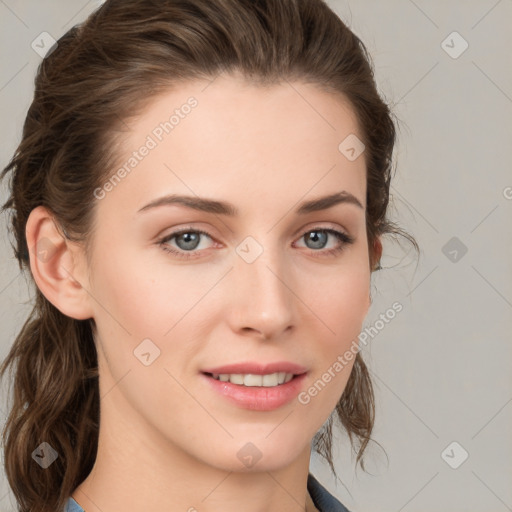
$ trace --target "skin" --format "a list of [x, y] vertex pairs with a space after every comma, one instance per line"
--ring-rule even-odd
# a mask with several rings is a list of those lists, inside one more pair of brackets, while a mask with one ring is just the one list
[[[38, 287], [62, 313], [77, 319], [94, 318], [100, 376], [101, 416], [98, 453], [93, 470], [71, 496], [88, 512], [159, 510], [193, 511], [292, 511], [312, 509], [306, 487], [312, 438], [329, 416], [347, 384], [353, 360], [305, 406], [295, 399], [274, 411], [254, 411], [235, 406], [206, 385], [199, 372], [203, 368], [244, 361], [290, 361], [305, 366], [308, 372], [301, 390], [307, 390], [347, 350], [360, 331], [370, 304], [370, 269], [365, 225], [366, 183], [364, 155], [350, 162], [337, 148], [350, 133], [362, 138], [351, 108], [343, 99], [301, 82], [267, 87], [248, 85], [235, 75], [217, 77], [211, 84], [197, 81], [183, 85], [153, 99], [141, 115], [126, 123], [131, 127], [118, 151], [120, 163], [126, 161], [160, 122], [193, 95], [199, 103], [103, 200], [95, 199], [96, 219], [89, 262], [81, 246], [61, 237], [50, 212], [41, 207], [32, 210], [26, 232], [29, 247], [46, 237], [56, 249], [48, 262], [31, 256], [31, 268]], [[191, 195], [230, 202], [241, 211], [237, 218], [196, 211], [179, 205], [164, 206], [137, 213], [148, 202], [170, 193]], [[158, 240], [173, 232], [188, 227], [206, 230], [212, 238], [203, 235], [193, 258], [186, 260], [164, 251]], [[355, 195], [364, 208], [348, 203], [300, 216], [293, 213], [301, 202], [343, 190]], [[315, 229], [333, 228], [355, 238], [339, 254], [329, 255], [325, 252], [341, 243], [332, 235], [316, 246], [304, 235]], [[147, 367], [132, 352], [147, 337], [160, 349], [160, 356]], [[263, 247], [263, 253], [249, 265], [235, 249], [249, 235]], [[253, 467], [245, 467], [236, 453], [249, 442], [256, 446], [262, 457]], [[186, 252], [176, 238], [166, 244]]]

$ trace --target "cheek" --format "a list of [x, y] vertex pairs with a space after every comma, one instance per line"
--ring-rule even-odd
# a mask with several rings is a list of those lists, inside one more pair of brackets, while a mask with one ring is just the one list
[[[188, 363], [192, 360], [197, 344], [182, 342], [201, 337], [201, 331], [194, 319], [202, 296], [206, 294], [213, 284], [215, 274], [205, 281], [184, 266], [173, 271], [165, 265], [157, 266], [133, 251], [119, 249], [107, 260], [96, 261], [92, 289], [95, 299], [95, 316], [101, 349], [107, 367], [103, 369], [104, 375], [110, 375], [114, 383], [120, 381], [129, 370], [130, 375], [121, 388], [139, 410], [151, 415], [154, 410], [157, 417], [171, 401], [177, 405], [181, 399], [188, 405], [181, 408], [193, 407], [193, 403], [187, 402], [187, 396], [170, 374], [181, 381], [181, 372], [186, 373]], [[143, 362], [143, 354], [148, 353], [151, 363], [146, 366]], [[164, 415], [162, 422], [172, 419]]]
[[[358, 349], [358, 339], [369, 305], [369, 291], [370, 273], [362, 267], [351, 267], [332, 274], [331, 279], [325, 281], [322, 290], [318, 287], [311, 296], [311, 308], [321, 320], [320, 324], [312, 317], [313, 324], [319, 326], [312, 331], [311, 335], [315, 342], [314, 365], [304, 390], [298, 397], [299, 406], [305, 408], [306, 416], [317, 422], [319, 428], [322, 422], [326, 420], [334, 409], [345, 389], [353, 367]], [[318, 335], [321, 329], [323, 335]]]
[[325, 336], [333, 345], [338, 347], [350, 341], [358, 335], [370, 304], [370, 272], [366, 265], [341, 265], [336, 269], [330, 269], [329, 273], [322, 276], [316, 275], [314, 279], [304, 283], [303, 296], [308, 297], [307, 303], [311, 305], [312, 310], [325, 325], [330, 336]]
[[186, 321], [186, 315], [210, 288], [216, 275], [209, 276], [196, 273], [191, 267], [177, 266], [173, 269], [165, 264], [155, 264], [155, 260], [164, 261], [165, 255], [158, 255], [157, 250], [147, 251], [152, 257], [143, 257], [141, 252], [119, 249], [115, 252], [110, 252], [110, 257], [97, 262], [94, 268], [94, 278], [93, 291], [96, 302], [95, 309], [98, 317], [122, 330], [122, 328], [131, 333], [133, 339], [141, 337], [150, 337], [163, 338], [178, 321]]
[[[311, 411], [318, 417], [326, 416], [334, 408], [345, 388], [351, 373], [359, 344], [358, 337], [370, 304], [369, 294], [370, 272], [365, 260], [359, 259], [350, 264], [340, 265], [336, 271], [331, 270], [329, 278], [316, 279], [317, 286], [313, 288], [309, 282], [310, 306], [320, 320], [320, 324], [312, 316], [313, 325], [319, 325], [311, 335], [316, 340], [315, 363], [308, 385], [308, 390], [302, 403], [308, 402]], [[320, 329], [323, 335], [318, 335]]]

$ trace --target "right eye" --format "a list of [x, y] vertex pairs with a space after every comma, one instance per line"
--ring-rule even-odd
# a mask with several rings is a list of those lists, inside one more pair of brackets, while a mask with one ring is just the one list
[[[187, 259], [195, 257], [195, 253], [201, 252], [196, 250], [201, 241], [201, 237], [205, 236], [212, 239], [211, 235], [205, 231], [195, 228], [185, 228], [187, 229], [182, 229], [165, 236], [157, 242], [163, 250], [181, 258]], [[166, 242], [176, 239], [177, 248], [174, 248]]]

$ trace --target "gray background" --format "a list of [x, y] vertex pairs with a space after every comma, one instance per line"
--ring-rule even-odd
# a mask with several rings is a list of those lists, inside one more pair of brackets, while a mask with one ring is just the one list
[[[373, 337], [363, 352], [374, 379], [377, 404], [377, 419], [373, 438], [382, 446], [371, 443], [366, 454], [367, 474], [357, 469], [345, 435], [336, 433], [336, 467], [342, 483], [336, 482], [325, 462], [313, 455], [312, 473], [353, 512], [482, 511], [488, 512], [512, 510], [512, 369], [512, 242], [512, 158], [510, 150], [512, 138], [512, 1], [371, 0], [333, 1], [328, 2], [366, 44], [374, 60], [378, 87], [401, 121], [396, 155], [397, 171], [392, 188], [391, 216], [415, 236], [422, 250], [419, 262], [407, 244], [385, 243], [384, 269], [374, 275], [372, 289], [373, 304], [364, 326], [371, 326], [397, 300], [404, 309]], [[97, 1], [71, 0], [0, 0], [0, 59], [1, 168], [6, 165], [20, 139], [23, 120], [33, 94], [33, 77], [41, 58], [31, 47], [31, 42], [45, 30], [56, 39], [101, 3]], [[6, 229], [6, 216], [2, 216], [0, 291], [1, 336], [0, 355], [3, 359], [30, 309], [30, 290], [12, 254]], [[0, 476], [0, 510], [8, 512], [16, 509], [3, 472]], [[4, 395], [0, 412], [5, 420]], [[456, 58], [466, 40], [468, 48]], [[7, 194], [2, 188], [2, 203]]]

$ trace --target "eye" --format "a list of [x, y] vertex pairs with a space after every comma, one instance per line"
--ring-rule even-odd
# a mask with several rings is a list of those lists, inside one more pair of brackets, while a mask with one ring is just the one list
[[[355, 240], [350, 236], [343, 232], [328, 228], [315, 228], [308, 231], [301, 236], [301, 239], [305, 239], [307, 244], [310, 244], [309, 248], [313, 247], [313, 252], [320, 252], [321, 254], [326, 256], [335, 255], [341, 252], [347, 244], [352, 244]], [[337, 239], [338, 243], [335, 247], [325, 250], [319, 250], [317, 249], [323, 249], [330, 235]]]
[[[178, 257], [186, 259], [196, 257], [195, 254], [199, 251], [191, 252], [198, 248], [202, 236], [205, 236], [211, 239], [212, 237], [205, 231], [195, 228], [186, 228], [179, 231], [169, 234], [158, 242], [162, 249]], [[177, 249], [174, 248], [166, 243], [176, 238]]]
[[[202, 250], [198, 250], [202, 236], [212, 239], [211, 235], [205, 231], [195, 228], [185, 228], [172, 233], [159, 240], [158, 243], [163, 250], [172, 254], [179, 258], [187, 259], [199, 257]], [[301, 236], [301, 239], [306, 239], [308, 244], [312, 245], [311, 251], [326, 256], [335, 255], [341, 252], [347, 244], [352, 244], [355, 240], [350, 236], [343, 232], [328, 228], [315, 228], [308, 231]], [[338, 241], [335, 247], [325, 250], [324, 247], [330, 235]], [[176, 248], [167, 243], [175, 239]]]

